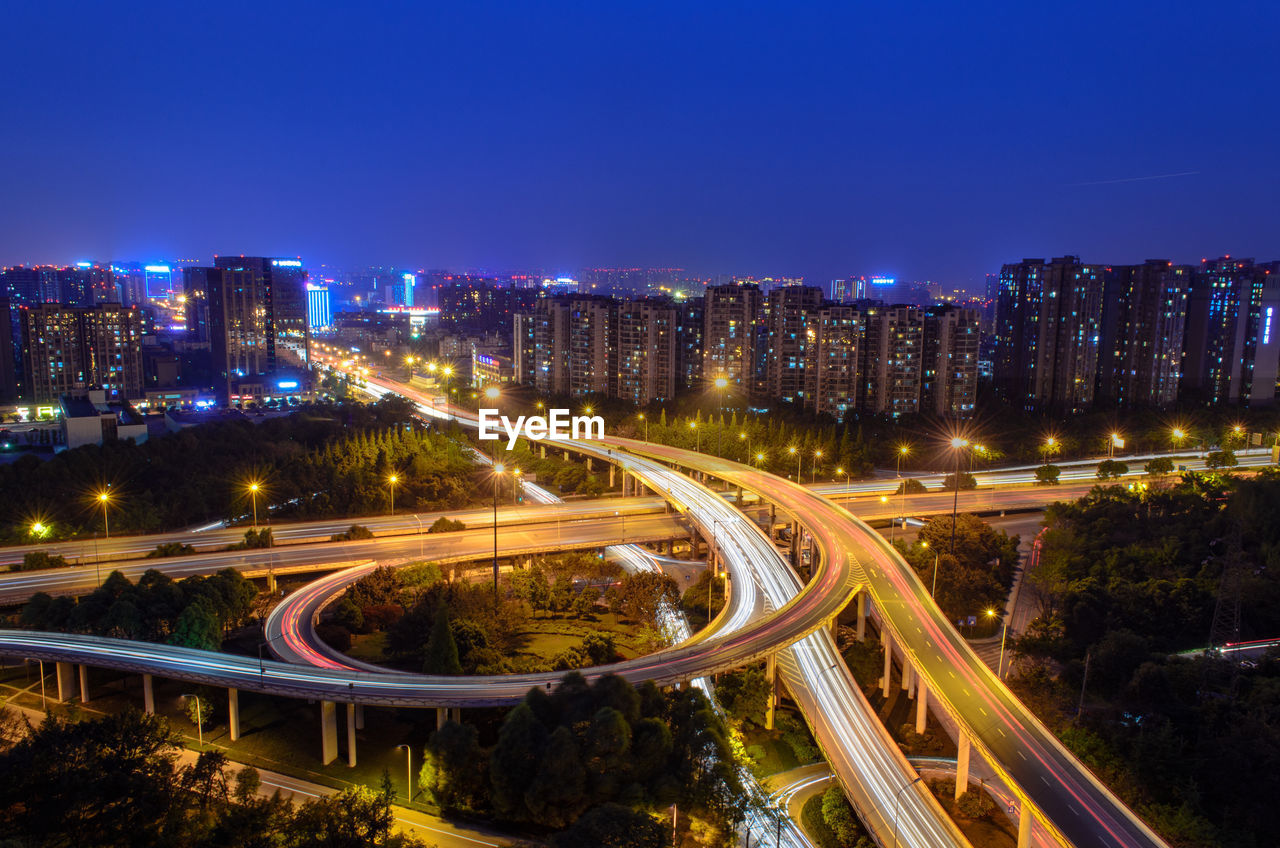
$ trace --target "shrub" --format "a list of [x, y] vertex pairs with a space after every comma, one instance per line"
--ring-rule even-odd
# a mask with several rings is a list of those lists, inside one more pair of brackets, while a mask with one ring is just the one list
[[902, 480], [895, 494], [905, 494], [909, 495], [925, 493], [927, 490], [926, 486], [918, 480], [913, 478], [909, 478]]
[[1047, 464], [1035, 469], [1035, 475], [1036, 483], [1044, 485], [1059, 485], [1061, 470], [1057, 465]]

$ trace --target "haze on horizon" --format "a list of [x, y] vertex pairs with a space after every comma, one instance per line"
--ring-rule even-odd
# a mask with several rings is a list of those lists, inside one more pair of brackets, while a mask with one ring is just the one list
[[347, 7], [328, 2], [282, 4], [226, 3], [202, 9], [146, 1], [122, 7], [81, 2], [6, 7], [0, 159], [0, 263], [198, 257], [224, 252], [304, 256], [309, 263], [571, 271], [590, 266], [679, 266], [697, 274], [802, 275], [815, 284], [850, 274], [886, 274], [971, 287], [1006, 261], [1074, 252], [1093, 262], [1188, 261], [1223, 254], [1280, 258], [1277, 204], [1280, 64], [1250, 41], [1280, 24], [1280, 7], [1267, 3], [1077, 5], [908, 3], [877, 7], [659, 3]]

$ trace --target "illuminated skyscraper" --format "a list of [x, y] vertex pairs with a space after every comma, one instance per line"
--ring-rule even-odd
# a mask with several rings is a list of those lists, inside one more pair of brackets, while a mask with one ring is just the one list
[[117, 305], [85, 307], [45, 304], [21, 308], [22, 332], [26, 379], [25, 392], [29, 400], [40, 403], [53, 403], [63, 393], [81, 393], [90, 389], [106, 389], [108, 398], [134, 399], [142, 397], [143, 377], [141, 350], [141, 315], [137, 310]]
[[761, 315], [761, 294], [759, 286], [754, 284], [728, 284], [707, 287], [704, 299], [703, 316], [704, 320], [702, 374], [703, 380], [711, 380], [721, 376], [727, 378], [744, 395], [754, 395], [758, 390], [756, 374], [758, 334], [757, 329]]

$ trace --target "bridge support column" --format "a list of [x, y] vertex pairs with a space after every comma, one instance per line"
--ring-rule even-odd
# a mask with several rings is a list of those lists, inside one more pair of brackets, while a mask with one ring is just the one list
[[237, 741], [240, 735], [240, 716], [238, 702], [238, 690], [234, 688], [228, 688], [229, 722], [229, 739], [233, 742]]
[[88, 666], [84, 664], [79, 664], [79, 681], [80, 699], [81, 703], [88, 703], [90, 699], [89, 696]]
[[883, 630], [881, 634], [883, 643], [884, 655], [884, 666], [882, 682], [883, 697], [888, 698], [890, 694], [890, 690], [893, 652], [892, 637], [887, 631]]
[[1035, 816], [1033, 811], [1027, 803], [1023, 801], [1019, 816], [1017, 843], [1017, 848], [1030, 848], [1032, 832]]
[[917, 701], [916, 710], [916, 734], [922, 734], [927, 730], [928, 706], [928, 691], [924, 682], [917, 677], [916, 690], [917, 688], [916, 697]]
[[608, 486], [611, 490], [616, 484], [616, 473], [617, 467], [610, 463], [609, 470], [609, 479]]
[[331, 701], [321, 701], [322, 749], [322, 764], [326, 765], [333, 761], [337, 756], [336, 703]]
[[363, 704], [356, 703], [355, 706], [355, 724], [357, 730], [363, 730], [365, 725]]
[[568, 450], [564, 450], [566, 451], [563, 451], [563, 458], [565, 462], [570, 461], [570, 454]]
[[771, 502], [769, 506], [769, 532], [770, 540], [773, 541], [775, 537], [774, 534], [774, 529], [776, 525], [776, 504]]
[[743, 502], [744, 495], [743, 490], [741, 485], [736, 487], [736, 503], [740, 509]]
[[353, 768], [357, 765], [356, 748], [356, 714], [358, 705], [349, 703], [347, 706], [347, 733], [348, 767]]
[[956, 779], [955, 798], [957, 801], [968, 788], [971, 746], [969, 735], [964, 730], [960, 728], [958, 743]]
[[545, 442], [539, 445], [540, 451], [540, 459], [546, 459], [546, 447]]
[[441, 729], [448, 719], [447, 712], [448, 714], [447, 708], [443, 707], [437, 707], [437, 730]]
[[74, 684], [74, 664], [61, 662], [56, 662], [56, 669], [57, 697], [59, 701], [65, 702], [71, 698]]
[[589, 456], [586, 459], [586, 469], [588, 473], [593, 473], [594, 469], [593, 458]]
[[450, 713], [452, 720], [459, 724], [463, 723], [462, 722], [462, 711], [460, 707], [452, 709]]
[[776, 653], [769, 655], [766, 660], [766, 676], [768, 687], [768, 695], [766, 711], [766, 730], [774, 729], [778, 698], [776, 662]]
[[151, 674], [142, 674], [143, 690], [144, 710], [146, 714], [155, 714], [154, 692], [153, 679]]
[[915, 675], [914, 669], [912, 665], [904, 659], [903, 669], [901, 683], [901, 689], [906, 692], [911, 698]]
[[868, 600], [868, 596], [866, 586], [860, 588], [856, 595], [857, 613], [856, 638], [859, 643], [865, 641]]

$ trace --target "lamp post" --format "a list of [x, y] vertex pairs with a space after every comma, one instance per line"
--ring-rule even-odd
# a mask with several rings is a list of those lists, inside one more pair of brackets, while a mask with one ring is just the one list
[[823, 453], [820, 449], [814, 451], [814, 454], [811, 463], [811, 484], [816, 482], [816, 461], [822, 457]]
[[955, 478], [954, 483], [953, 506], [950, 552], [953, 556], [956, 536], [956, 523], [958, 507], [958, 495], [960, 484], [960, 467], [961, 451], [969, 445], [969, 440], [959, 437], [953, 437], [950, 442], [955, 455]]
[[649, 440], [649, 431], [648, 433], [649, 423], [647, 418], [644, 413], [639, 413], [639, 418], [644, 424], [645, 432], [645, 441], [648, 442]]
[[1123, 437], [1117, 432], [1111, 432], [1109, 439], [1109, 451], [1108, 458], [1110, 459], [1114, 458], [1114, 452], [1117, 447], [1123, 447], [1124, 443]]
[[723, 414], [724, 396], [725, 390], [728, 385], [728, 380], [723, 376], [717, 376], [714, 381], [714, 385], [718, 393], [718, 399], [719, 417], [717, 423], [717, 457], [721, 456], [723, 424]]
[[196, 706], [196, 724], [198, 732], [199, 747], [203, 748], [203, 735], [202, 731], [203, 717], [203, 709], [199, 696], [193, 693], [186, 693], [181, 697], [194, 699]]
[[745, 443], [745, 457], [750, 457], [751, 453], [751, 442], [749, 434], [745, 431], [740, 431], [738, 435], [739, 440]]
[[1174, 427], [1171, 432], [1171, 440], [1175, 451], [1180, 450], [1183, 442], [1187, 435], [1186, 431], [1180, 427]]
[[[1001, 644], [998, 663], [997, 674], [998, 678], [1003, 679], [1003, 659], [1008, 626], [1008, 622], [1006, 619], [1003, 623], [1001, 639]], [[984, 612], [988, 618], [994, 618], [998, 615], [995, 609], [989, 609]]]
[[846, 497], [847, 499], [850, 491], [849, 474], [841, 467], [837, 467], [835, 474], [836, 473], [837, 478], [842, 475], [845, 477], [846, 485]]
[[765, 458], [765, 454], [762, 452], [758, 452], [755, 457], [757, 470], [758, 470], [762, 467], [762, 463]]
[[390, 510], [390, 514], [394, 517], [394, 489], [398, 482], [398, 475], [392, 473], [387, 479], [389, 488]]
[[801, 477], [801, 465], [802, 457], [798, 453], [796, 446], [790, 446], [788, 449], [788, 453], [797, 457], [797, 468], [796, 481], [799, 485]]
[[253, 529], [256, 531], [258, 527], [258, 521], [256, 507], [256, 496], [260, 488], [260, 484], [256, 481], [250, 483], [247, 487], [251, 497], [253, 520]]
[[695, 452], [700, 452], [700, 432], [697, 426], [698, 421], [694, 420], [689, 422], [689, 426], [695, 433]]
[[407, 792], [407, 799], [411, 804], [413, 795], [412, 770], [412, 755], [410, 746], [406, 744], [401, 744], [396, 746], [397, 750], [402, 749], [406, 752], [407, 760], [407, 770], [406, 774], [407, 780], [406, 786]]
[[897, 836], [897, 825], [900, 796], [903, 791], [919, 782], [924, 778], [918, 776], [911, 781], [903, 786], [895, 793], [894, 800], [895, 805], [894, 809], [893, 824], [893, 847], [897, 848], [898, 841]]
[[902, 480], [900, 471], [902, 458], [908, 455], [910, 450], [909, 445], [903, 444], [898, 446], [896, 469], [896, 477], [898, 481], [898, 492], [900, 496], [900, 511], [905, 533], [905, 501], [906, 487]]
[[102, 506], [104, 521], [104, 538], [109, 539], [108, 505], [110, 500], [110, 493], [104, 490], [98, 493], [97, 498]]
[[498, 583], [499, 579], [498, 554], [498, 517], [497, 513], [498, 493], [501, 477], [505, 471], [505, 465], [498, 463], [493, 466], [493, 557], [492, 561], [493, 579], [494, 603], [495, 611], [497, 610], [499, 599]]

